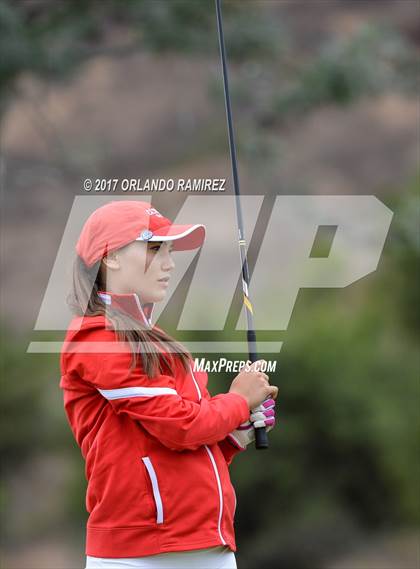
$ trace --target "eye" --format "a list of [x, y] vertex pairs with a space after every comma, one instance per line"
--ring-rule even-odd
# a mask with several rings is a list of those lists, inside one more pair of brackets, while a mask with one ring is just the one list
[[[153, 243], [149, 243], [148, 246], [148, 250], [153, 252], [155, 253], [159, 251], [164, 243], [165, 242], [155, 242]], [[169, 246], [168, 247], [168, 252], [171, 254], [173, 251], [175, 246], [171, 245]]]

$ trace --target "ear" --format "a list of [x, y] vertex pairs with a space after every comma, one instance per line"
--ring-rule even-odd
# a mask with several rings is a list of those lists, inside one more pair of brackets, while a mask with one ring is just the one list
[[107, 254], [102, 260], [104, 266], [105, 266], [106, 270], [117, 270], [120, 268], [120, 264], [117, 252], [114, 251]]

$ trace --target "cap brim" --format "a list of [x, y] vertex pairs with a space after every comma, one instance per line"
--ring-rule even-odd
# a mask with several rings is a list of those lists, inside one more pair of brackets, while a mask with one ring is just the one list
[[172, 225], [160, 228], [153, 232], [153, 236], [149, 239], [143, 239], [140, 237], [135, 240], [151, 242], [164, 241], [173, 241], [173, 249], [178, 251], [195, 249], [200, 247], [203, 243], [205, 238], [205, 226], [200, 224], [196, 225]]

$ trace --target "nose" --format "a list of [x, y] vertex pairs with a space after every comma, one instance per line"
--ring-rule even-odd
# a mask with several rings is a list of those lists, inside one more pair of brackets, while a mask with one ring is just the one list
[[162, 260], [162, 269], [165, 271], [171, 271], [175, 268], [175, 264], [171, 253], [168, 248], [165, 248], [165, 249]]

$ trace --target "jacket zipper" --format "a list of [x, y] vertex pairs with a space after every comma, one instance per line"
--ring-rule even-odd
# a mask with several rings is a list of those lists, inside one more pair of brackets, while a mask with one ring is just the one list
[[[219, 497], [219, 507], [218, 526], [218, 530], [219, 536], [223, 545], [226, 545], [226, 542], [221, 531], [221, 523], [223, 512], [223, 497], [221, 483], [219, 474], [214, 456], [212, 452], [208, 446], [204, 445], [209, 457], [215, 474], [217, 485]], [[201, 400], [202, 396], [197, 382], [194, 375], [191, 365], [190, 367], [191, 376], [195, 385], [198, 395], [199, 401]], [[236, 502], [236, 495], [235, 500]]]
[[153, 496], [156, 508], [156, 524], [162, 524], [164, 519], [163, 512], [163, 506], [157, 478], [155, 470], [149, 457], [142, 457], [142, 460], [145, 466], [151, 482], [152, 486]]

